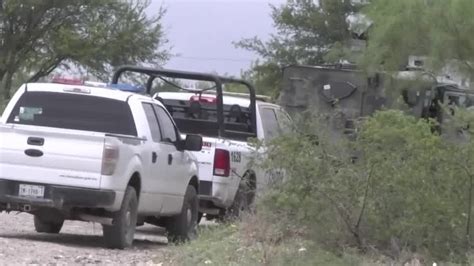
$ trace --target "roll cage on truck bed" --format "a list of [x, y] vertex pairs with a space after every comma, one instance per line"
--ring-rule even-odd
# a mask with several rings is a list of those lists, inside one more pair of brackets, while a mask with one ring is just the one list
[[[218, 75], [195, 72], [183, 71], [164, 69], [158, 69], [128, 65], [125, 65], [120, 67], [113, 73], [112, 84], [117, 84], [120, 78], [124, 73], [129, 72], [147, 75], [148, 79], [146, 85], [146, 94], [151, 96], [151, 92], [154, 81], [158, 78], [168, 82], [163, 78], [175, 78], [188, 80], [203, 81], [211, 82], [215, 83], [216, 99], [216, 110], [217, 122], [211, 122], [211, 126], [217, 127], [217, 133], [220, 138], [234, 137], [248, 138], [257, 136], [256, 100], [257, 98], [255, 89], [252, 84], [244, 80], [219, 76]], [[231, 130], [226, 128], [225, 121], [223, 97], [224, 93], [223, 88], [223, 84], [238, 84], [242, 85], [248, 89], [249, 93], [250, 107], [249, 105], [250, 124], [251, 132], [244, 132]], [[201, 94], [207, 90], [205, 89], [201, 90], [192, 90], [201, 97]]]

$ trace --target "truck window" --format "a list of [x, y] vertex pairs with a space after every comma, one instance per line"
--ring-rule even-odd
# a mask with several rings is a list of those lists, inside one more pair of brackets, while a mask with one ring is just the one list
[[278, 123], [282, 133], [285, 134], [290, 133], [291, 131], [292, 122], [288, 114], [282, 110], [281, 109], [277, 109], [276, 112]]
[[161, 137], [160, 127], [158, 123], [157, 117], [153, 109], [152, 104], [146, 103], [142, 103], [143, 108], [149, 125], [153, 141], [157, 143], [161, 141]]
[[177, 132], [176, 132], [174, 124], [169, 116], [164, 109], [158, 106], [154, 105], [154, 109], [158, 118], [161, 127], [162, 140], [164, 141], [173, 143], [177, 141]]
[[[216, 103], [212, 102], [203, 102], [187, 100], [163, 99], [162, 101], [174, 120], [180, 132], [187, 134], [198, 134], [209, 137], [218, 137], [218, 129]], [[243, 135], [250, 133], [254, 133], [251, 124], [251, 117], [249, 108], [237, 105], [232, 105], [224, 104], [224, 123], [225, 129], [231, 131], [239, 133], [244, 133]], [[239, 140], [248, 138], [246, 137], [238, 137], [236, 136], [229, 138]]]
[[260, 108], [261, 118], [263, 126], [264, 135], [265, 139], [270, 140], [280, 135], [280, 130], [275, 112], [272, 108], [267, 108], [263, 107], [265, 108]]
[[8, 123], [69, 129], [128, 135], [137, 136], [136, 128], [130, 108], [126, 102], [105, 98], [87, 95], [47, 92], [26, 92], [20, 97], [8, 119]]

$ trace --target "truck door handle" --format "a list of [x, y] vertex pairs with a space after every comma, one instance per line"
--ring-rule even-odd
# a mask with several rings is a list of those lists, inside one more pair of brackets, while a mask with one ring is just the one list
[[168, 164], [171, 165], [173, 161], [173, 158], [172, 154], [168, 154]]
[[39, 157], [43, 156], [43, 152], [41, 150], [31, 149], [27, 149], [26, 151], [25, 149], [25, 154], [31, 157]]
[[29, 145], [42, 146], [44, 145], [44, 138], [34, 137], [29, 137], [27, 140], [27, 144]]
[[152, 152], [152, 163], [156, 163], [157, 159], [157, 157], [158, 157], [156, 152]]

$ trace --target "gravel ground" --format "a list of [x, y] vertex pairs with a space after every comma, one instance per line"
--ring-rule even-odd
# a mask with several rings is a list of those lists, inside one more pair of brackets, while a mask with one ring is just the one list
[[71, 221], [66, 221], [60, 234], [41, 234], [34, 231], [33, 216], [28, 214], [7, 213], [0, 213], [0, 265], [87, 265], [91, 264], [110, 265], [154, 265], [152, 259], [156, 262], [165, 257], [168, 250], [167, 241], [162, 228], [149, 225], [138, 227], [133, 248], [123, 250], [114, 250], [106, 249], [103, 244], [101, 224]]

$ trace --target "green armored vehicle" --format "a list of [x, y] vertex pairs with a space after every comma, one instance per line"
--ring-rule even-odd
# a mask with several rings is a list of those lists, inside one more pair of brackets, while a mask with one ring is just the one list
[[[283, 68], [283, 79], [279, 102], [291, 115], [298, 114], [310, 109], [319, 115], [327, 116], [331, 129], [335, 133], [335, 137], [342, 134], [351, 134], [354, 128], [355, 121], [361, 118], [369, 116], [378, 110], [386, 108], [394, 108], [401, 109], [419, 118], [431, 118], [437, 120], [441, 126], [447, 117], [443, 105], [453, 105], [465, 107], [470, 107], [474, 105], [474, 91], [461, 88], [454, 83], [439, 83], [434, 75], [426, 72], [415, 70], [402, 71], [390, 74], [381, 72], [369, 75], [353, 66], [332, 65], [328, 66], [315, 66], [294, 65]], [[434, 129], [440, 132], [442, 127], [440, 126]]]

